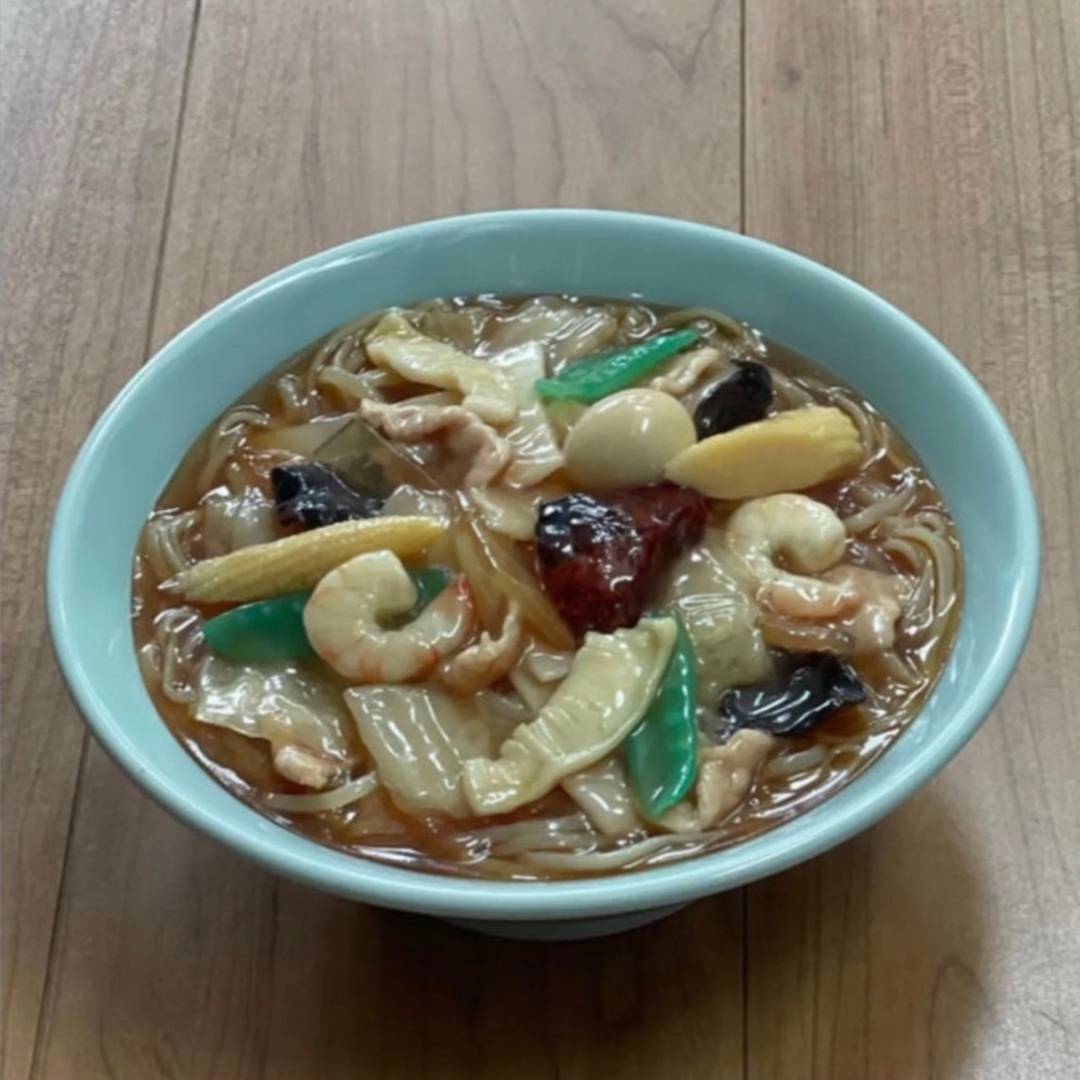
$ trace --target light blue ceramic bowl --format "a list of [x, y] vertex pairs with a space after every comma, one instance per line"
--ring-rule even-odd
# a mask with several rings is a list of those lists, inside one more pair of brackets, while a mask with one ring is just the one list
[[[496, 933], [549, 938], [597, 935], [645, 923], [697, 898], [747, 883], [818, 855], [876, 822], [938, 772], [970, 738], [999, 697], [1018, 660], [1033, 616], [1039, 571], [1039, 535], [1035, 502], [1024, 464], [1001, 417], [974, 379], [939, 342], [889, 304], [844, 277], [786, 251], [739, 235], [676, 220], [590, 210], [537, 210], [486, 214], [435, 221], [363, 238], [289, 266], [229, 299], [175, 338], [133, 378], [93, 428], [71, 471], [54, 520], [48, 563], [48, 615], [59, 661], [76, 700], [97, 739], [138, 784], [179, 818], [257, 862], [315, 887], [377, 905], [440, 916]], [[221, 789], [181, 748], [154, 711], [136, 667], [129, 618], [131, 560], [138, 530], [182, 455], [209, 421], [258, 378], [296, 350], [360, 312], [442, 294], [546, 292], [645, 298], [656, 303], [717, 306], [815, 359], [861, 391], [905, 434], [939, 487], [957, 522], [963, 548], [966, 591], [960, 629], [945, 673], [919, 716], [892, 749], [840, 793], [788, 824], [727, 851], [631, 875], [564, 883], [508, 883], [447, 879], [376, 864], [335, 852], [272, 824]]]

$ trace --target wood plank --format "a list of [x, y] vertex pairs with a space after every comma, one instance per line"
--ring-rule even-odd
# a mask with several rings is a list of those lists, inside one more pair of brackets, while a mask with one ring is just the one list
[[248, 282], [300, 256], [362, 234], [414, 220], [476, 210], [553, 204], [602, 206], [666, 213], [737, 227], [739, 211], [739, 10], [734, 0], [685, 0], [672, 10], [660, 0], [639, 0], [627, 5], [588, 0], [568, 12], [525, 2], [424, 3], [419, 0], [336, 0], [300, 14], [288, 3], [261, 4], [257, 13], [238, 3], [206, 3], [190, 105], [190, 126], [177, 178], [177, 214], [170, 230], [156, 341], [162, 342], [201, 312]]
[[1073, 768], [1080, 746], [1076, 702], [1080, 694], [1080, 573], [1080, 445], [1074, 421], [1080, 409], [1080, 371], [1074, 358], [1080, 325], [1080, 14], [1071, 0], [983, 3], [972, 0], [916, 0], [902, 4], [765, 0], [747, 6], [746, 230], [815, 256], [877, 289], [921, 320], [969, 364], [1001, 406], [1024, 450], [1040, 491], [1046, 535], [1044, 588], [1038, 621], [1021, 671], [981, 735], [934, 784], [871, 833], [820, 860], [748, 890], [748, 1076], [758, 1080], [798, 1077], [861, 1080], [938, 1077], [1015, 1080], [1072, 1074], [1080, 1029], [1080, 799]]
[[4, 391], [0, 398], [0, 458], [3, 462], [3, 821], [1, 1074], [13, 1078], [29, 1075], [56, 911], [84, 731], [64, 690], [47, 640], [41, 587], [47, 527], [66, 469], [96, 414], [144, 358], [193, 4], [89, 0], [81, 3], [4, 3], [2, 23], [2, 103], [4, 136], [0, 162], [4, 280]]
[[[278, 1078], [368, 1076], [382, 1080], [627, 1075], [700, 1080], [742, 1075], [741, 897], [737, 894], [698, 905], [650, 931], [618, 939], [544, 949], [478, 938], [434, 922], [349, 905], [273, 879], [183, 829], [138, 795], [96, 748], [91, 750], [75, 828], [39, 1074], [43, 1078]], [[409, 220], [480, 208], [559, 203], [632, 207], [736, 224], [739, 211], [739, 5], [731, 0], [576, 4], [573, 8], [496, 0], [438, 4], [389, 1], [243, 4], [209, 0], [202, 7], [153, 338], [159, 342], [227, 293], [293, 258], [362, 232]]]

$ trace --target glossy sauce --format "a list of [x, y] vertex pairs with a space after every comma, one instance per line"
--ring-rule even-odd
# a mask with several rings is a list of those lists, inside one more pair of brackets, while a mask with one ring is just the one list
[[[315, 839], [386, 863], [455, 875], [518, 878], [573, 877], [566, 871], [539, 870], [523, 859], [484, 859], [485, 852], [455, 838], [463, 829], [486, 822], [452, 820], [436, 814], [411, 815], [400, 812], [382, 789], [349, 809], [316, 815], [274, 813], [261, 804], [261, 793], [299, 791], [274, 771], [266, 744], [190, 719], [186, 705], [168, 700], [156, 679], [147, 679], [148, 690], [165, 722], [194, 757], [224, 786], [272, 818]], [[714, 837], [702, 850], [715, 850], [754, 836], [819, 803], [860, 772], [896, 739], [929, 692], [947, 652], [961, 605], [958, 592], [936, 637], [917, 647], [898, 641], [898, 655], [935, 656], [929, 678], [898, 696], [885, 662], [876, 656], [859, 657], [851, 662], [872, 691], [867, 703], [844, 707], [812, 734], [784, 740], [789, 755], [817, 747], [825, 751], [821, 767], [788, 776], [762, 773], [742, 806], [719, 826]], [[941, 516], [953, 550], [957, 544], [938, 494], [901, 439], [882, 425], [886, 433], [881, 452], [862, 478], [893, 484], [907, 476], [914, 492], [912, 510]], [[820, 404], [830, 404], [838, 384], [800, 356], [765, 341], [756, 358]], [[153, 641], [155, 620], [178, 601], [160, 592], [144, 551], [136, 555], [133, 585], [133, 629], [137, 649]], [[194, 508], [205, 493], [197, 486], [211, 433], [207, 432], [193, 447], [158, 501], [156, 511]], [[272, 426], [288, 426], [275, 384], [284, 374], [299, 383], [319, 348], [319, 342], [285, 364], [241, 399], [263, 410]], [[289, 457], [247, 444], [232, 453], [244, 482], [269, 495], [271, 469]], [[551, 795], [499, 821], [566, 815], [576, 810], [576, 804], [558, 788]], [[517, 300], [485, 298], [491, 313], [473, 350], [483, 356]], [[842, 517], [858, 509], [848, 497], [849, 483], [842, 480], [805, 493], [832, 506]], [[644, 336], [670, 309], [651, 307], [627, 337]], [[317, 406], [327, 415], [345, 415], [341, 403], [322, 393]], [[356, 760], [355, 776], [364, 771], [365, 750], [354, 732], [350, 748]], [[335, 681], [320, 660], [305, 661], [314, 679]], [[714, 523], [720, 524], [732, 507], [714, 505]], [[793, 404], [780, 382], [775, 407]], [[199, 611], [210, 616], [224, 607], [203, 604]], [[566, 479], [554, 478], [554, 489], [571, 490]], [[438, 552], [440, 561], [455, 564], [449, 549]], [[908, 572], [900, 557], [890, 556], [891, 563]], [[534, 555], [527, 545], [521, 549], [530, 560]]]

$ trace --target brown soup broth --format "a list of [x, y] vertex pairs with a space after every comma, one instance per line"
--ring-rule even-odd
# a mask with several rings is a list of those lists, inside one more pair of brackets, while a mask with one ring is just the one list
[[[899, 693], [895, 684], [896, 665], [875, 654], [851, 661], [872, 692], [866, 704], [845, 707], [807, 737], [782, 740], [785, 754], [818, 748], [825, 750], [820, 766], [788, 775], [781, 769], [763, 769], [741, 806], [711, 831], [708, 841], [679, 852], [677, 836], [672, 849], [627, 869], [636, 869], [690, 854], [721, 849], [764, 832], [813, 807], [859, 774], [893, 743], [919, 709], [940, 673], [955, 631], [961, 605], [960, 560], [955, 530], [939, 495], [909, 447], [858, 394], [802, 356], [754, 334], [736, 343], [709, 323], [694, 322], [706, 330], [705, 337], [733, 353], [743, 352], [749, 341], [776, 379], [776, 408], [854, 401], [870, 425], [880, 447], [857, 477], [862, 488], [896, 488], [903, 480], [911, 492], [904, 515], [934, 522], [955, 557], [955, 584], [930, 637], [912, 645], [902, 622], [894, 651], [901, 666], [922, 670], [923, 676]], [[392, 865], [458, 876], [521, 879], [573, 878], [581, 875], [566, 869], [541, 869], [518, 857], [493, 858], [454, 839], [465, 830], [491, 823], [494, 819], [453, 820], [437, 814], [407, 814], [398, 810], [382, 787], [350, 808], [317, 814], [288, 814], [267, 810], [260, 797], [265, 793], [302, 791], [274, 771], [267, 743], [191, 719], [187, 705], [170, 699], [144, 666], [147, 688], [156, 708], [177, 739], [217, 781], [263, 814], [317, 841]], [[338, 357], [357, 347], [364, 322], [349, 334], [336, 331], [288, 360], [234, 403], [259, 409], [269, 430], [297, 423], [278, 387], [284, 377], [310, 416], [345, 416], [352, 410], [331, 390], [315, 387], [307, 374], [314, 360], [332, 349]], [[480, 357], [493, 351], [493, 340], [527, 297], [485, 297], [419, 304], [421, 330], [429, 317], [443, 330], [461, 325], [461, 344]], [[161, 590], [142, 543], [134, 560], [132, 608], [135, 648], [152, 646], [158, 617], [183, 602]], [[204, 471], [217, 420], [192, 447], [159, 497], [154, 514], [194, 510], [207, 494]], [[620, 320], [616, 344], [643, 337], [662, 327], [679, 309], [628, 301], [567, 298], [586, 307], [605, 307]], [[282, 454], [260, 449], [242, 435], [232, 449], [233, 481], [268, 492], [269, 471]], [[558, 787], [553, 793], [498, 821], [564, 816], [577, 807]], [[845, 517], [861, 509], [847, 480], [806, 491]], [[868, 552], [872, 559], [909, 574], [916, 570], [901, 550]], [[306, 662], [313, 679], [344, 685], [319, 659]], [[351, 735], [356, 761], [364, 762], [365, 752], [357, 734]], [[206, 617], [217, 613], [227, 605], [194, 605]], [[409, 389], [390, 386], [383, 391], [388, 401]], [[206, 555], [196, 534], [190, 546], [198, 557]], [[718, 524], [733, 507], [714, 506]], [[872, 532], [862, 547], [875, 548]]]

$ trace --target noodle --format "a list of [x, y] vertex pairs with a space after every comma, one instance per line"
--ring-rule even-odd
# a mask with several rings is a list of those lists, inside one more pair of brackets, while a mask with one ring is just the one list
[[[173, 731], [222, 783], [272, 818], [321, 841], [381, 862], [428, 871], [518, 880], [606, 873], [655, 865], [740, 842], [814, 807], [877, 757], [912, 718], [941, 670], [957, 615], [961, 568], [952, 522], [923, 471], [881, 416], [855, 393], [726, 315], [701, 306], [675, 310], [619, 301], [486, 297], [425, 301], [404, 311], [416, 327], [478, 357], [541, 340], [550, 372], [603, 344], [624, 344], [670, 328], [694, 326], [707, 350], [720, 352], [720, 368], [743, 355], [761, 356], [773, 376], [773, 411], [825, 404], [841, 409], [857, 429], [864, 453], [857, 474], [807, 492], [841, 516], [848, 537], [844, 564], [911, 580], [891, 647], [866, 651], [866, 632], [853, 614], [814, 622], [757, 605], [750, 583], [722, 564], [747, 611], [744, 629], [716, 632], [717, 663], [739, 671], [740, 633], [761, 660], [753, 674], [727, 675], [696, 703], [701, 744], [725, 742], [738, 723], [722, 704], [725, 689], [767, 679], [771, 649], [845, 656], [867, 687], [867, 701], [847, 707], [808, 735], [779, 740], [741, 804], [710, 829], [676, 835], [638, 817], [621, 755], [597, 763], [618, 773], [624, 815], [617, 829], [603, 825], [567, 781], [511, 817], [479, 818], [400, 810], [374, 771], [325, 791], [279, 790], [290, 776], [277, 772], [269, 741], [191, 719], [211, 662], [201, 626], [222, 608], [177, 607], [161, 587], [193, 561], [276, 539], [283, 532], [270, 496], [272, 466], [317, 457], [329, 434], [348, 427], [348, 415], [365, 399], [389, 404], [420, 397], [434, 407], [459, 400], [368, 363], [363, 337], [386, 312], [373, 312], [342, 326], [291, 359], [219, 419], [195, 445], [145, 526], [136, 563], [133, 607], [138, 660], [155, 703]], [[456, 491], [437, 495], [398, 484], [382, 512], [452, 518], [448, 532], [408, 567], [442, 567], [469, 578], [478, 628], [498, 637], [511, 602], [520, 609], [527, 632], [524, 659], [481, 700], [454, 698], [470, 723], [485, 723], [484, 745], [500, 746], [509, 732], [535, 718], [572, 664], [576, 642], [538, 575], [532, 525], [536, 505], [572, 490], [570, 477], [560, 470], [549, 480], [518, 492], [523, 522], [496, 532], [479, 513], [452, 511], [476, 503], [506, 508], [505, 488], [469, 500]], [[299, 693], [341, 699], [344, 682], [316, 658], [289, 662]], [[566, 402], [544, 408], [559, 444], [585, 407]], [[276, 685], [268, 713], [280, 708], [280, 667], [252, 664], [242, 668], [243, 679]], [[349, 752], [334, 760], [371, 764], [369, 752], [353, 727], [339, 729]], [[710, 532], [720, 537], [732, 505], [715, 504]], [[683, 405], [715, 380], [710, 371], [697, 379]], [[453, 695], [437, 675], [417, 685]], [[651, 376], [674, 370], [687, 353]]]
[[798, 622], [779, 615], [767, 609], [762, 609], [758, 624], [765, 642], [768, 646], [794, 652], [825, 652], [841, 655], [850, 655], [855, 649], [854, 639], [850, 633], [840, 628], [820, 623]]
[[155, 623], [155, 634], [161, 690], [170, 701], [187, 704], [195, 699], [195, 670], [202, 646], [202, 637], [198, 613], [189, 607], [167, 610]]
[[197, 487], [202, 491], [214, 486], [214, 481], [223, 465], [246, 437], [248, 427], [265, 427], [269, 421], [265, 411], [253, 405], [241, 405], [229, 410], [216, 425], [207, 448], [205, 463], [197, 481]]
[[672, 835], [657, 835], [606, 851], [594, 851], [570, 854], [566, 853], [540, 851], [528, 852], [528, 861], [543, 868], [569, 870], [577, 872], [603, 872], [627, 867], [661, 851], [670, 854], [686, 854], [699, 848], [710, 839], [710, 832], [700, 832]]
[[746, 327], [726, 314], [707, 307], [693, 307], [674, 311], [660, 318], [655, 324], [657, 330], [664, 330], [699, 322], [712, 323], [723, 336], [741, 344], [750, 340], [750, 335]]
[[275, 810], [297, 813], [321, 813], [337, 810], [359, 801], [377, 789], [378, 785], [378, 778], [373, 772], [328, 791], [311, 794], [300, 794], [296, 795], [273, 792], [266, 794], [264, 801], [267, 806]]
[[200, 516], [197, 510], [154, 515], [148, 522], [143, 532], [143, 546], [151, 569], [158, 578], [163, 580], [172, 577], [194, 561], [189, 549], [191, 534]]
[[777, 394], [786, 407], [793, 408], [811, 405], [815, 403], [815, 396], [795, 378], [774, 369], [772, 373], [773, 384]]
[[288, 423], [295, 424], [305, 422], [311, 418], [310, 407], [310, 395], [302, 388], [299, 378], [295, 374], [291, 373], [280, 378], [275, 385], [282, 407], [283, 414]]
[[896, 488], [891, 490], [886, 485], [874, 483], [861, 486], [856, 481], [848, 490], [848, 496], [866, 508], [844, 519], [845, 526], [849, 534], [853, 535], [870, 531], [886, 517], [894, 517], [906, 511], [915, 497], [918, 478], [912, 470], [905, 470]]
[[579, 850], [595, 847], [597, 836], [581, 813], [554, 819], [531, 819], [505, 824], [490, 826], [459, 835], [456, 839], [465, 846], [480, 845], [495, 855], [506, 858], [536, 850], [552, 851]]
[[826, 761], [828, 754], [825, 747], [819, 744], [804, 750], [775, 755], [763, 766], [761, 774], [763, 779], [785, 779], [811, 769], [820, 769]]
[[884, 452], [881, 427], [869, 410], [853, 399], [847, 391], [837, 388], [832, 388], [824, 395], [829, 404], [842, 410], [856, 426], [863, 449], [863, 460], [860, 468], [866, 468]]
[[899, 540], [920, 546], [928, 553], [933, 565], [935, 605], [934, 610], [935, 618], [940, 619], [953, 601], [957, 589], [955, 553], [948, 539], [924, 525], [912, 522], [908, 524], [911, 519], [898, 518], [895, 525], [888, 529], [890, 540], [882, 545], [886, 551]]

